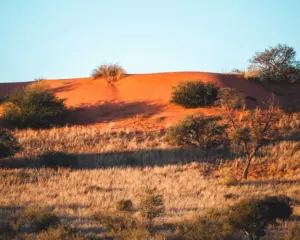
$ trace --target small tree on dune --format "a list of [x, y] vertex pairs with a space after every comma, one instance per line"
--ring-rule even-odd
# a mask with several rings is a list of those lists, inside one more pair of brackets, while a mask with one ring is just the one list
[[251, 64], [249, 68], [250, 72], [258, 72], [260, 80], [265, 81], [288, 82], [294, 82], [300, 80], [300, 61], [296, 61], [296, 51], [292, 47], [281, 44], [276, 45], [278, 46], [268, 48], [263, 52], [257, 52], [250, 61]]

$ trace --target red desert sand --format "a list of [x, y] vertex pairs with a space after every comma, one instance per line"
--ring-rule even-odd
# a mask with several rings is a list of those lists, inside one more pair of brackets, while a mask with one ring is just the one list
[[[185, 109], [170, 103], [171, 94], [174, 86], [181, 82], [201, 80], [205, 82], [211, 82], [220, 87], [228, 87], [235, 88], [240, 91], [244, 92], [246, 96], [251, 97], [252, 100], [248, 100], [248, 106], [252, 107], [256, 105], [255, 100], [258, 102], [266, 102], [275, 96], [275, 101], [288, 101], [287, 98], [297, 94], [299, 91], [299, 86], [281, 86], [266, 87], [260, 84], [245, 79], [242, 75], [234, 74], [226, 74], [195, 72], [172, 72], [170, 73], [136, 74], [130, 74], [119, 80], [114, 87], [108, 85], [104, 79], [80, 78], [68, 79], [46, 80], [42, 81], [55, 91], [58, 97], [66, 99], [67, 106], [75, 110], [72, 116], [74, 124], [87, 125], [93, 124], [103, 128], [151, 131], [151, 130], [164, 129], [174, 122], [189, 114], [202, 113], [206, 115], [215, 115], [219, 112], [217, 107], [213, 107], [193, 109]], [[25, 83], [0, 83], [0, 94], [5, 94], [19, 87], [23, 87], [31, 83], [27, 82]], [[279, 88], [280, 93], [273, 90]]]

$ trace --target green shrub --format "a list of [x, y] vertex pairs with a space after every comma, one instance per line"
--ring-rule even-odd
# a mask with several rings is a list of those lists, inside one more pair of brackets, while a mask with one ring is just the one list
[[163, 214], [165, 210], [164, 204], [164, 200], [163, 195], [159, 194], [155, 188], [153, 189], [149, 189], [148, 187], [143, 194], [140, 205], [142, 216], [147, 219], [151, 221], [155, 218]]
[[18, 218], [14, 224], [14, 228], [17, 230], [23, 229], [25, 227], [37, 232], [47, 229], [50, 227], [57, 227], [60, 222], [59, 218], [48, 210], [48, 209], [43, 207], [37, 206], [31, 206], [27, 208], [26, 208], [19, 218]]
[[60, 168], [58, 167], [65, 168], [76, 168], [78, 165], [77, 159], [75, 155], [63, 152], [49, 151], [50, 152], [46, 152], [40, 156], [41, 165], [50, 168]]
[[224, 138], [224, 133], [225, 127], [218, 124], [218, 118], [210, 117], [206, 117], [201, 115], [199, 116], [189, 116], [184, 119], [177, 124], [168, 128], [166, 135], [166, 139], [170, 144], [178, 146], [192, 146], [199, 147], [204, 149], [208, 149], [219, 145], [223, 142]]
[[245, 107], [245, 95], [235, 89], [231, 88], [220, 88], [218, 94], [217, 98], [218, 98], [217, 104], [223, 107], [231, 109], [244, 109]]
[[117, 202], [117, 206], [116, 207], [117, 211], [125, 211], [129, 212], [133, 211], [133, 204], [131, 200], [121, 200]]
[[228, 214], [228, 219], [229, 223], [233, 228], [237, 230], [246, 232], [246, 234], [252, 236], [253, 239], [259, 239], [266, 234], [265, 230], [270, 223], [275, 223], [277, 219], [285, 219], [289, 218], [292, 213], [292, 209], [290, 205], [290, 201], [288, 198], [284, 197], [271, 196], [260, 199], [246, 199], [239, 202], [230, 208]]
[[174, 88], [172, 93], [171, 102], [184, 107], [187, 108], [194, 108], [206, 106], [209, 106], [213, 104], [217, 98], [218, 90], [217, 86], [216, 88], [212, 83], [205, 83], [201, 81], [189, 81], [187, 82], [183, 82], [176, 86]]
[[94, 79], [101, 78], [105, 78], [106, 81], [110, 84], [112, 84], [121, 78], [126, 74], [126, 72], [124, 68], [117, 64], [104, 64], [102, 65], [101, 65], [97, 68], [93, 70], [92, 75], [92, 76]]
[[49, 128], [54, 126], [61, 125], [65, 124], [68, 116], [68, 111], [64, 104], [64, 99], [58, 99], [52, 91], [48, 89], [45, 85], [39, 84], [33, 84], [21, 90], [12, 94], [4, 105], [3, 113], [2, 118], [3, 123], [8, 127], [15, 128]]
[[41, 232], [38, 234], [36, 239], [39, 240], [85, 240], [86, 238], [77, 232], [67, 227], [58, 227], [56, 228], [50, 228], [46, 230]]
[[10, 156], [14, 154], [20, 150], [20, 147], [17, 140], [12, 134], [9, 130], [1, 128], [0, 129], [0, 159]]

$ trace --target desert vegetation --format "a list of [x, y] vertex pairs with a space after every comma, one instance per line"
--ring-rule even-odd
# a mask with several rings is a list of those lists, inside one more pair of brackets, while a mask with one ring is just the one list
[[[8, 96], [5, 100], [0, 131], [0, 239], [22, 239], [53, 240], [74, 239], [175, 240], [228, 240], [247, 239], [251, 240], [268, 239], [297, 240], [299, 235], [300, 195], [299, 185], [300, 177], [300, 145], [299, 138], [300, 118], [299, 113], [289, 113], [279, 108], [274, 98], [267, 102], [257, 104], [257, 108], [247, 108], [247, 98], [244, 93], [234, 88], [218, 87], [209, 82], [197, 81], [187, 81], [174, 87], [170, 101], [185, 108], [214, 108], [214, 114], [200, 114], [194, 109], [194, 114], [154, 131], [131, 131], [127, 129], [112, 130], [90, 125], [82, 126], [64, 126], [69, 111], [63, 100], [58, 98], [53, 91], [38, 82]], [[294, 50], [284, 45], [278, 46], [256, 56], [253, 67], [263, 81], [269, 82], [273, 80], [290, 84], [296, 81], [297, 63]], [[112, 85], [126, 73], [119, 65], [102, 65], [92, 73], [94, 78], [104, 78]], [[274, 68], [265, 67], [258, 59], [267, 59], [274, 64]], [[146, 113], [135, 117], [136, 122], [151, 118]], [[166, 117], [157, 120], [162, 124]]]
[[188, 81], [179, 84], [176, 86], [174, 88], [171, 99], [171, 102], [182, 106], [186, 108], [195, 108], [203, 106], [210, 106], [215, 102], [217, 98], [218, 88], [213, 85], [215, 84], [209, 83], [205, 83], [202, 81], [198, 81], [192, 82]]
[[118, 64], [103, 64], [93, 70], [92, 75], [92, 76], [94, 79], [103, 78], [107, 81], [107, 83], [112, 85], [117, 81], [123, 77], [126, 73], [125, 69], [121, 66]]
[[4, 106], [3, 112], [1, 118], [2, 124], [7, 127], [12, 128], [47, 128], [55, 126], [64, 125], [66, 121], [68, 115], [68, 111], [64, 103], [64, 99], [58, 99], [52, 91], [45, 85], [38, 83], [27, 86], [26, 88], [17, 90], [10, 95]]

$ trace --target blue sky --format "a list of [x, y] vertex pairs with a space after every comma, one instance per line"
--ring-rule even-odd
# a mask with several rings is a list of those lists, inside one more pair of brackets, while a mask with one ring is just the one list
[[0, 82], [29, 81], [35, 78], [65, 78], [89, 76], [93, 68], [104, 62], [118, 62], [130, 73], [139, 73], [173, 71], [194, 71], [225, 72], [235, 68], [246, 68], [250, 57], [256, 52], [278, 43], [283, 43], [293, 46], [300, 56], [300, 14], [300, 0], [150, 0], [91, 0], [0, 0]]

